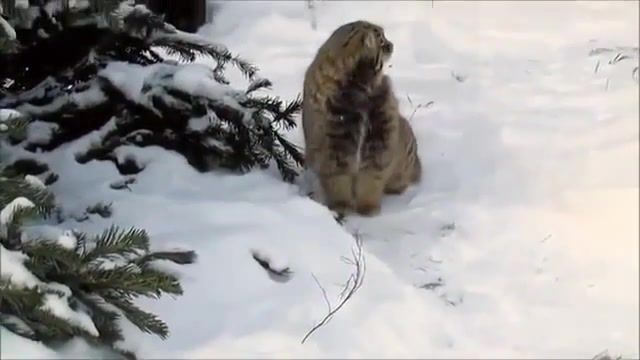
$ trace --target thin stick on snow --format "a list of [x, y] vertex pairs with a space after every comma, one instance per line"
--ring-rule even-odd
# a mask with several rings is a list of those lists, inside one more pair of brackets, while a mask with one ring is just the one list
[[331, 312], [332, 308], [325, 289], [320, 283], [316, 276], [313, 273], [312, 276], [314, 279], [319, 288], [321, 289], [323, 297], [327, 306], [329, 312]]
[[316, 13], [315, 0], [307, 0], [307, 6], [309, 10], [311, 18], [311, 25], [313, 31], [317, 30], [317, 17]]
[[352, 252], [353, 259], [349, 259], [345, 262], [350, 264], [354, 267], [354, 271], [350, 276], [346, 283], [344, 288], [340, 295], [341, 300], [337, 306], [333, 308], [327, 296], [326, 291], [322, 286], [315, 275], [311, 274], [321, 290], [326, 303], [328, 307], [328, 314], [307, 333], [302, 340], [302, 344], [317, 330], [328, 323], [332, 318], [349, 300], [357, 291], [362, 286], [366, 271], [366, 265], [363, 248], [362, 239], [359, 234], [355, 234], [355, 250], [353, 247]]
[[430, 101], [426, 103], [418, 104], [415, 107], [409, 95], [407, 95], [407, 98], [411, 107], [413, 107], [413, 111], [408, 120], [409, 121], [411, 121], [415, 115], [418, 110], [422, 108], [428, 108], [434, 104], [434, 101]]

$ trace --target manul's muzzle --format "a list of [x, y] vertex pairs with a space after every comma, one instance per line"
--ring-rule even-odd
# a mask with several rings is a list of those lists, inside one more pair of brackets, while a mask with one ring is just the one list
[[388, 41], [387, 41], [383, 44], [382, 49], [383, 51], [388, 54], [391, 54], [393, 51], [394, 46], [392, 42]]

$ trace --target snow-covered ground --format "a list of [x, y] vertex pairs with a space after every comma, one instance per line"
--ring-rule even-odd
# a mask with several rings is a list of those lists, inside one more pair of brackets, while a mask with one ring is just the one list
[[[312, 29], [306, 2], [224, 2], [213, 23], [200, 31], [261, 67], [261, 74], [274, 82], [273, 93], [291, 99], [301, 92], [303, 73], [320, 45], [337, 25], [363, 18], [383, 25], [396, 50], [389, 70], [404, 113], [411, 118], [425, 170], [423, 183], [400, 196], [386, 198], [381, 215], [373, 218], [350, 217], [342, 228], [327, 209], [304, 196], [298, 186], [282, 183], [275, 169], [238, 176], [220, 173], [198, 174], [180, 156], [155, 149], [126, 149], [148, 165], [128, 191], [112, 191], [108, 184], [120, 178], [111, 162], [76, 164], [72, 155], [90, 143], [90, 136], [44, 156], [61, 178], [51, 188], [68, 211], [81, 210], [98, 201], [113, 202], [114, 217], [64, 225], [96, 233], [112, 223], [140, 226], [150, 232], [156, 248], [192, 248], [200, 255], [197, 264], [170, 268], [181, 274], [184, 296], [140, 302], [167, 322], [172, 335], [164, 341], [129, 328], [125, 346], [145, 358], [367, 357], [460, 358], [589, 358], [606, 349], [614, 355], [639, 358], [639, 208], [639, 87], [631, 72], [638, 64], [638, 2], [362, 2], [316, 2], [317, 31]], [[330, 321], [301, 345], [303, 337], [328, 311], [315, 275], [334, 307], [354, 267], [341, 258], [351, 256], [353, 233], [361, 234], [366, 262], [364, 285]], [[2, 357], [52, 357], [51, 353], [18, 351], [25, 341], [2, 331]], [[274, 282], [252, 257], [253, 250], [271, 258], [273, 265], [292, 269], [289, 281]], [[64, 350], [65, 356], [88, 356], [86, 345], [74, 343]], [[608, 63], [620, 52], [632, 57], [613, 64]], [[300, 127], [288, 136], [303, 145]]]

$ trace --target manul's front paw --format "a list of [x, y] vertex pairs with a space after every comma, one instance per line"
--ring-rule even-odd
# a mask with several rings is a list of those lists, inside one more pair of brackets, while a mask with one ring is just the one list
[[366, 202], [365, 203], [361, 203], [357, 206], [356, 210], [358, 214], [365, 216], [374, 216], [379, 214], [381, 210], [381, 208], [380, 203]]

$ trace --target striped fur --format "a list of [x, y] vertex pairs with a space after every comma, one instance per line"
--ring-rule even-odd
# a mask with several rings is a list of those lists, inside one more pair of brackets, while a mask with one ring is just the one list
[[305, 141], [306, 166], [319, 178], [325, 204], [332, 209], [341, 212], [352, 210], [364, 215], [373, 215], [379, 212], [381, 199], [385, 193], [401, 194], [411, 184], [420, 181], [421, 166], [417, 153], [417, 143], [409, 123], [399, 113], [397, 100], [393, 92], [390, 79], [383, 74], [383, 68], [393, 52], [393, 45], [385, 36], [382, 27], [365, 21], [357, 21], [340, 26], [320, 48], [314, 60], [305, 73], [302, 122]]

